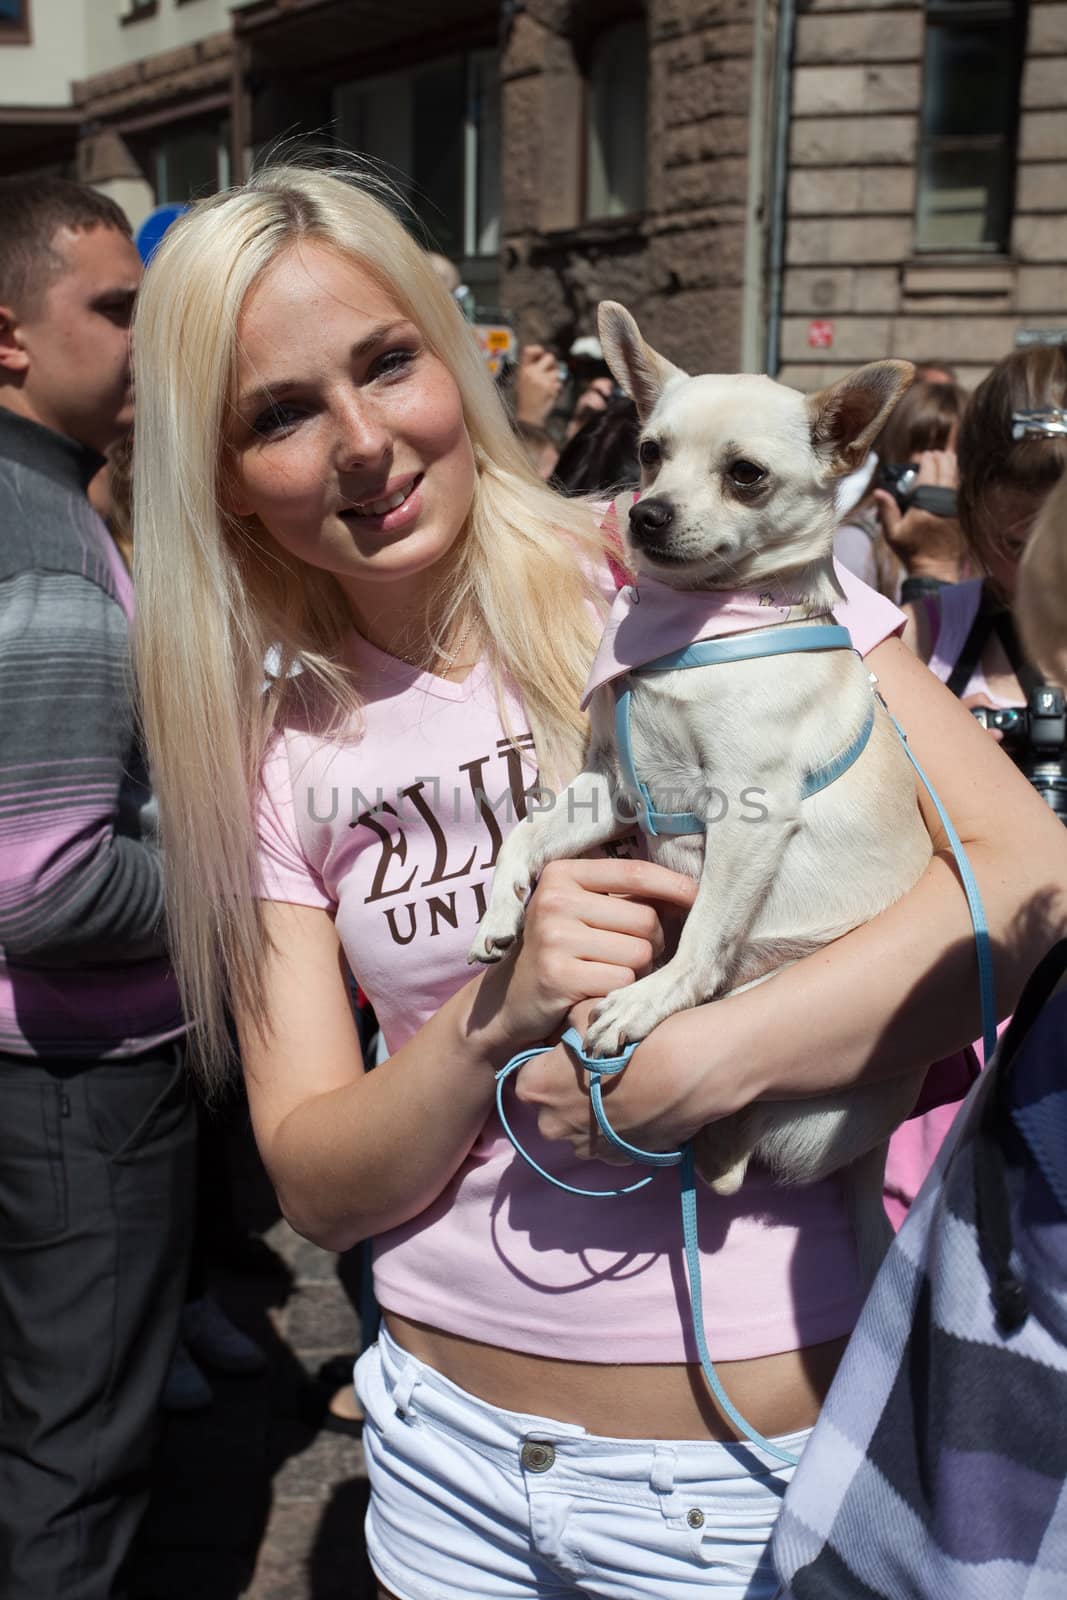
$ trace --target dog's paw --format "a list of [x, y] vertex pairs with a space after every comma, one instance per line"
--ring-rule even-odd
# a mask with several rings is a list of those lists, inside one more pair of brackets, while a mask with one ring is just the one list
[[499, 962], [515, 942], [522, 928], [525, 917], [524, 901], [527, 887], [515, 885], [515, 903], [492, 904], [483, 918], [467, 958], [469, 965], [485, 965]]
[[669, 1016], [693, 1003], [684, 991], [680, 999], [672, 965], [642, 977], [634, 984], [611, 993], [593, 1009], [584, 1045], [588, 1054], [607, 1056], [619, 1054], [626, 1044], [639, 1042]]
[[513, 934], [508, 935], [490, 936], [479, 934], [468, 953], [467, 965], [491, 965], [499, 962], [514, 943], [517, 935]]
[[700, 1174], [713, 1192], [722, 1197], [728, 1197], [737, 1193], [743, 1184], [749, 1164], [747, 1155], [731, 1168], [712, 1177], [702, 1172]]
[[712, 1191], [721, 1196], [731, 1196], [740, 1190], [753, 1154], [755, 1130], [751, 1126], [747, 1109], [705, 1126], [694, 1137], [692, 1143], [695, 1170]]
[[632, 998], [636, 986], [616, 991], [597, 1004], [591, 1016], [583, 1042], [583, 1049], [589, 1057], [603, 1058], [619, 1055], [627, 1044], [639, 1042], [649, 1030], [646, 1008], [641, 1004], [634, 1005]]

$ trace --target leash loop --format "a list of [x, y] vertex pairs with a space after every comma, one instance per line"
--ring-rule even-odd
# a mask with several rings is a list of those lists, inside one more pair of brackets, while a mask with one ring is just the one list
[[[624, 1187], [609, 1189], [586, 1189], [569, 1184], [552, 1174], [538, 1162], [520, 1142], [509, 1121], [504, 1104], [504, 1093], [507, 1080], [530, 1060], [546, 1053], [554, 1047], [549, 1045], [541, 1045], [519, 1053], [495, 1074], [497, 1112], [506, 1136], [516, 1152], [540, 1177], [565, 1193], [591, 1198], [612, 1197], [633, 1193], [646, 1187], [656, 1174], [650, 1174]], [[631, 1044], [622, 1056], [598, 1064], [601, 1070], [596, 1079], [596, 1089], [599, 1097], [599, 1078], [605, 1067], [609, 1076], [622, 1070], [636, 1046]], [[580, 1060], [583, 1056], [580, 1037], [575, 1029], [568, 1029], [562, 1038], [570, 1045], [567, 1034], [577, 1038]], [[594, 1104], [598, 1122], [603, 1129], [607, 1123], [601, 1103], [599, 1112]], [[613, 1141], [616, 1137], [612, 1131], [610, 1136]]]

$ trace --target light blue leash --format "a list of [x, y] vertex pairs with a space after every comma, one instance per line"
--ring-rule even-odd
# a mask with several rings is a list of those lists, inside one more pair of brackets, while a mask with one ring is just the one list
[[[795, 1465], [798, 1459], [764, 1437], [743, 1418], [725, 1393], [707, 1348], [704, 1326], [696, 1193], [696, 1179], [691, 1145], [688, 1141], [680, 1150], [665, 1152], [644, 1151], [622, 1139], [611, 1127], [602, 1104], [601, 1077], [618, 1075], [625, 1067], [637, 1046], [629, 1043], [619, 1057], [591, 1058], [584, 1054], [581, 1037], [573, 1027], [567, 1029], [561, 1039], [589, 1075], [590, 1097], [600, 1130], [608, 1143], [630, 1159], [661, 1168], [676, 1166], [680, 1168], [681, 1200], [686, 1267], [697, 1351], [706, 1380], [721, 1409], [750, 1441], [787, 1465]], [[518, 1054], [496, 1074], [497, 1109], [504, 1131], [516, 1151], [540, 1176], [565, 1193], [585, 1197], [615, 1197], [634, 1193], [654, 1180], [654, 1173], [620, 1189], [592, 1190], [573, 1186], [547, 1172], [520, 1144], [504, 1111], [504, 1089], [507, 1079], [531, 1059], [554, 1047], [540, 1046]]]
[[902, 742], [909, 760], [931, 799], [950, 844], [966, 897], [974, 931], [979, 977], [984, 1060], [987, 1065], [997, 1045], [997, 1029], [993, 967], [990, 936], [978, 885], [961, 840], [947, 812], [908, 743], [907, 735], [889, 710], [882, 696], [877, 696]]
[[[581, 1035], [571, 1026], [560, 1039], [588, 1074], [590, 1099], [600, 1132], [610, 1145], [629, 1159], [659, 1168], [678, 1166], [685, 1256], [695, 1342], [704, 1376], [720, 1408], [746, 1438], [786, 1465], [795, 1466], [799, 1460], [764, 1437], [741, 1416], [723, 1390], [707, 1347], [703, 1311], [695, 1168], [690, 1141], [674, 1152], [646, 1152], [622, 1139], [610, 1125], [603, 1103], [601, 1079], [623, 1072], [638, 1044], [632, 1043], [614, 1058], [592, 1058], [585, 1055]], [[754, 633], [727, 640], [703, 641], [655, 660], [640, 671], [661, 672], [731, 660], [754, 659], [769, 655], [833, 648], [852, 648], [848, 631], [838, 627], [814, 626], [762, 630], [762, 639]], [[909, 745], [905, 733], [879, 694], [879, 698], [937, 812], [955, 857], [974, 929], [979, 976], [985, 1061], [991, 1059], [997, 1036], [991, 945], [979, 888], [958, 833]], [[620, 760], [629, 783], [642, 796], [643, 813], [637, 818], [646, 832], [690, 833], [703, 831], [705, 823], [694, 814], [655, 812], [647, 788], [636, 775], [629, 732], [629, 688], [617, 696], [616, 723]], [[633, 1193], [653, 1182], [654, 1172], [620, 1189], [592, 1190], [579, 1188], [553, 1176], [522, 1147], [511, 1126], [504, 1107], [504, 1085], [525, 1063], [555, 1047], [539, 1046], [517, 1054], [496, 1075], [496, 1103], [501, 1126], [515, 1150], [539, 1176], [566, 1193], [584, 1197], [616, 1197]], [[874, 717], [873, 706], [862, 728], [845, 752], [806, 776], [802, 793], [805, 798], [828, 785], [857, 759], [869, 739]]]

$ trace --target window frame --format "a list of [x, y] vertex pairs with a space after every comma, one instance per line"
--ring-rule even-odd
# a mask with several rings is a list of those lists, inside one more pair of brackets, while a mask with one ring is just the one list
[[[139, 162], [154, 196], [154, 206], [169, 204], [188, 204], [211, 193], [218, 193], [229, 187], [231, 180], [231, 160], [229, 116], [221, 113], [170, 121], [153, 130], [157, 137], [145, 141], [139, 153]], [[169, 187], [166, 183], [167, 167], [166, 146], [201, 132], [210, 135], [215, 145], [215, 185], [211, 191], [199, 191], [193, 195], [179, 198], [169, 193]]]
[[[468, 263], [495, 263], [498, 258], [502, 234], [502, 186], [499, 168], [499, 124], [501, 112], [501, 87], [498, 52], [489, 45], [470, 43], [439, 57], [412, 60], [400, 67], [374, 71], [335, 83], [333, 108], [334, 140], [339, 136], [336, 94], [349, 90], [361, 93], [380, 83], [418, 77], [422, 71], [450, 63], [461, 63], [463, 82], [463, 121], [461, 131], [461, 208], [455, 220], [459, 250], [454, 253], [457, 260]], [[495, 201], [496, 243], [483, 251], [477, 249], [479, 236], [487, 224], [487, 218], [481, 214], [482, 174], [486, 151], [486, 133], [483, 119], [475, 114], [479, 71], [495, 72], [498, 168]], [[411, 187], [409, 200], [416, 215], [420, 215], [417, 196], [418, 185], [415, 173], [404, 174]], [[435, 233], [432, 218], [424, 218], [422, 224], [431, 236]]]
[[10, 21], [0, 18], [0, 47], [28, 45], [32, 42], [31, 0], [20, 0], [19, 17]]
[[158, 15], [158, 0], [123, 0], [123, 8], [120, 12], [118, 18], [120, 26], [125, 27]]
[[598, 47], [610, 32], [625, 26], [639, 26], [643, 33], [646, 61], [649, 41], [648, 20], [644, 8], [638, 4], [625, 4], [607, 8], [608, 14], [598, 18], [595, 29], [587, 32], [578, 55], [581, 89], [580, 97], [580, 125], [578, 133], [579, 180], [578, 193], [578, 229], [622, 227], [638, 223], [648, 212], [649, 95], [646, 89], [642, 151], [645, 169], [642, 173], [643, 204], [636, 209], [617, 213], [593, 213], [590, 209], [591, 124], [593, 109], [593, 66]]
[[[1017, 180], [1021, 81], [1025, 64], [1030, 0], [925, 0], [921, 89], [915, 157], [916, 188], [914, 214], [913, 256], [924, 261], [940, 258], [1005, 259], [1010, 255]], [[999, 134], [969, 135], [927, 135], [924, 129], [930, 66], [927, 31], [931, 22], [973, 28], [977, 24], [1013, 24], [1012, 57], [1006, 69], [1015, 79], [1009, 97], [1010, 111], [1008, 121]], [[972, 243], [923, 243], [921, 239], [924, 161], [928, 153], [953, 150], [1003, 152], [1005, 169], [1003, 209], [993, 241]]]

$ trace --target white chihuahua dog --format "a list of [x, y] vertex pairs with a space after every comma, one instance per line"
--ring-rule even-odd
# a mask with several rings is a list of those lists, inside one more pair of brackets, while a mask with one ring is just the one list
[[[874, 917], [914, 885], [932, 856], [909, 760], [858, 655], [837, 647], [629, 676], [631, 761], [619, 759], [614, 688], [606, 682], [591, 693], [591, 741], [585, 769], [556, 804], [515, 827], [499, 853], [489, 905], [471, 953], [473, 962], [497, 961], [520, 933], [528, 892], [547, 861], [580, 854], [630, 829], [644, 801], [659, 811], [684, 811], [710, 822], [700, 833], [649, 836], [650, 858], [692, 876], [700, 885], [674, 954], [655, 970], [597, 1004], [584, 1043], [590, 1055], [613, 1055], [673, 1014], [757, 981]], [[740, 619], [729, 631], [748, 642], [764, 620], [791, 628], [833, 625], [832, 608], [842, 597], [832, 562], [836, 480], [861, 463], [913, 373], [907, 362], [874, 362], [811, 398], [759, 375], [689, 377], [649, 348], [626, 309], [607, 301], [598, 313], [602, 345], [615, 379], [635, 399], [641, 423], [642, 490], [623, 533], [635, 584], [633, 617], [652, 590], [699, 591], [706, 601], [728, 600]], [[716, 1192], [733, 1193], [754, 1157], [784, 1181], [813, 1181], [836, 1169], [847, 1168], [863, 1271], [872, 1277], [890, 1235], [880, 1200], [887, 1136], [913, 1106], [924, 1072], [917, 1072], [806, 1101], [758, 1102], [701, 1130], [693, 1144], [697, 1169]], [[818, 793], [805, 789], [806, 777], [861, 743], [861, 754]], [[634, 772], [642, 774], [646, 795], [634, 793]]]

